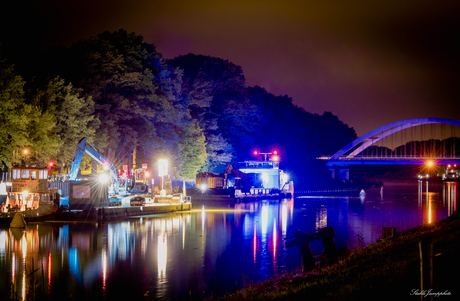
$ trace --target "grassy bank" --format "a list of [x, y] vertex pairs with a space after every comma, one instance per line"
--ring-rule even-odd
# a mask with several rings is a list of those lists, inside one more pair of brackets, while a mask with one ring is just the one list
[[[431, 295], [420, 291], [420, 259], [419, 242], [433, 243], [433, 285], [432, 294], [438, 293], [443, 295], [433, 296], [435, 300], [460, 299], [460, 285], [459, 281], [460, 263], [460, 212], [456, 211], [451, 217], [432, 224], [418, 227], [398, 234], [394, 237], [350, 252], [336, 264], [327, 267], [317, 268], [311, 272], [305, 273], [298, 271], [288, 273], [278, 278], [252, 285], [218, 300], [362, 300], [366, 299], [379, 300], [388, 300], [398, 298], [406, 300], [422, 300], [420, 293], [425, 293], [423, 300], [430, 300]], [[424, 283], [424, 289], [429, 289], [429, 277]], [[428, 274], [426, 264], [424, 275]]]

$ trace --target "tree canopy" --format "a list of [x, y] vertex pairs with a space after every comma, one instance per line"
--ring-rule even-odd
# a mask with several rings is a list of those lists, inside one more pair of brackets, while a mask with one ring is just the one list
[[26, 81], [14, 73], [14, 67], [4, 59], [0, 58], [0, 119], [5, 126], [0, 131], [0, 137], [4, 143], [0, 147], [0, 166], [10, 166], [21, 148], [32, 147], [37, 161], [55, 160], [62, 166], [69, 166], [77, 142], [84, 137], [95, 144], [118, 167], [129, 163], [135, 151], [137, 161], [153, 165], [159, 158], [168, 157], [172, 166], [177, 166], [179, 176], [193, 179], [198, 171], [223, 172], [228, 164], [248, 159], [253, 150], [268, 151], [279, 150], [284, 169], [307, 170], [306, 162], [324, 154], [331, 154], [356, 137], [356, 132], [328, 111], [321, 115], [310, 113], [295, 105], [289, 96], [275, 96], [261, 87], [248, 87], [241, 67], [223, 59], [207, 56], [190, 54], [165, 61], [154, 45], [146, 43], [141, 35], [119, 30], [114, 32], [107, 31], [76, 43], [68, 49], [53, 49], [43, 54], [48, 68], [28, 68], [40, 72]]
[[27, 124], [28, 126], [28, 115], [31, 111], [32, 107], [24, 103], [24, 91], [23, 87], [25, 83], [22, 78], [14, 73], [14, 66], [8, 63], [6, 59], [0, 56], [0, 142], [0, 168], [11, 167], [13, 162], [13, 154], [28, 144]]

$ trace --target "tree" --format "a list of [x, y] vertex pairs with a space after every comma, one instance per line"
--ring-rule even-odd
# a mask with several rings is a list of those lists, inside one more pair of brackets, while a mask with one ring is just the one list
[[32, 110], [32, 106], [24, 104], [24, 89], [23, 91], [24, 82], [21, 77], [14, 74], [14, 66], [8, 63], [6, 59], [0, 56], [0, 142], [0, 167], [2, 170], [5, 166], [11, 168], [13, 163], [13, 153], [23, 148], [28, 142], [28, 135], [27, 128], [28, 120], [27, 116]]
[[222, 59], [206, 56], [190, 54], [168, 61], [169, 65], [183, 69], [184, 73], [182, 91], [183, 97], [188, 99], [189, 109], [191, 117], [196, 120], [205, 133], [207, 149], [207, 162], [201, 171], [208, 171], [221, 172], [233, 159], [246, 156], [248, 146], [253, 144], [253, 137], [252, 132], [258, 120], [257, 107], [253, 106], [247, 99], [245, 78], [241, 67]]
[[124, 29], [112, 33], [107, 31], [89, 39], [73, 45], [70, 51], [70, 59], [75, 63], [72, 68], [74, 72], [69, 77], [82, 88], [85, 94], [92, 97], [96, 104], [96, 114], [100, 117], [101, 124], [98, 133], [107, 137], [107, 146], [106, 153], [112, 152], [120, 161], [130, 157], [135, 147], [143, 150], [137, 154], [151, 159], [156, 149], [167, 147], [173, 149], [178, 140], [177, 129], [184, 128], [184, 123], [187, 119], [187, 107], [180, 96], [181, 74], [180, 69], [170, 69], [156, 50], [154, 46], [143, 42], [143, 37], [134, 33], [128, 34]]
[[104, 144], [103, 137], [96, 136], [96, 131], [100, 124], [99, 119], [94, 113], [95, 109], [95, 104], [91, 97], [80, 97], [81, 90], [75, 88], [70, 84], [66, 85], [63, 79], [58, 77], [50, 81], [43, 90], [38, 90], [35, 99], [35, 104], [45, 109], [48, 114], [52, 115], [51, 120], [54, 120], [55, 126], [52, 131], [53, 136], [58, 137], [61, 145], [56, 149], [58, 150], [52, 157], [60, 163], [61, 167], [68, 166], [71, 164], [76, 146], [80, 139], [86, 137], [88, 142], [92, 143], [96, 141], [100, 144]]
[[196, 122], [192, 122], [184, 131], [180, 133], [180, 139], [178, 151], [178, 158], [179, 166], [182, 166], [179, 170], [179, 175], [187, 179], [194, 179], [199, 169], [202, 167], [206, 160], [206, 147], [204, 134], [202, 132], [196, 124]]
[[311, 166], [318, 166], [314, 161], [322, 154], [327, 154], [338, 150], [356, 137], [355, 131], [344, 124], [335, 116], [326, 111], [323, 115], [313, 114], [305, 111], [304, 109], [294, 105], [291, 98], [287, 96], [275, 96], [264, 89], [256, 86], [248, 88], [248, 97], [253, 104], [260, 108], [260, 114], [261, 118], [254, 132], [255, 147], [266, 152], [276, 149], [280, 152], [281, 164], [283, 169], [291, 170], [298, 175], [314, 173]]
[[357, 137], [355, 130], [347, 125], [340, 121], [338, 117], [334, 115], [330, 112], [324, 112], [322, 116], [318, 120], [316, 127], [317, 132], [319, 133], [318, 137], [320, 146], [319, 155], [332, 155], [352, 141], [356, 139]]

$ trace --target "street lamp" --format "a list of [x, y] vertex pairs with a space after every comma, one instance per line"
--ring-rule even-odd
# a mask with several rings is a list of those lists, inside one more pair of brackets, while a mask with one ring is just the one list
[[165, 159], [160, 159], [158, 164], [159, 168], [159, 177], [161, 177], [162, 181], [162, 188], [159, 195], [166, 196], [166, 193], [164, 189], [164, 175], [165, 177], [168, 173], [168, 161]]
[[28, 149], [24, 149], [23, 152], [25, 159], [25, 164], [27, 167], [28, 164], [27, 163]]

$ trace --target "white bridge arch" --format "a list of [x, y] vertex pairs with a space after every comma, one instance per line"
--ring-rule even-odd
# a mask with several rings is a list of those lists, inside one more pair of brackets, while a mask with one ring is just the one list
[[[369, 132], [353, 141], [340, 150], [328, 159], [333, 160], [337, 160], [344, 157], [347, 158], [353, 158], [367, 148], [371, 146], [380, 140], [388, 136], [408, 128], [423, 125], [439, 123], [448, 124], [458, 126], [460, 126], [460, 121], [440, 118], [416, 118], [412, 119], [408, 119], [399, 121], [385, 125], [374, 130]], [[347, 155], [344, 155], [358, 145], [360, 146]]]

